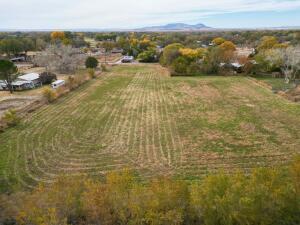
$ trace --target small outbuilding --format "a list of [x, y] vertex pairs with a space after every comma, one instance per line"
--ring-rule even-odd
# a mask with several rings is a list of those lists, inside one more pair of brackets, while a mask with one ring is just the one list
[[22, 75], [17, 78], [17, 81], [23, 81], [32, 82], [35, 88], [36, 87], [42, 86], [42, 83], [40, 79], [40, 75], [36, 73], [31, 73], [23, 75]]

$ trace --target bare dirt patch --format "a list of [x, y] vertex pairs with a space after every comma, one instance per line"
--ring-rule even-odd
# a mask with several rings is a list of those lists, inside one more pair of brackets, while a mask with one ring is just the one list
[[0, 101], [0, 117], [8, 110], [12, 109], [17, 110], [21, 110], [26, 107], [28, 106], [39, 99], [40, 98], [35, 97], [31, 97], [27, 96], [29, 97], [8, 97], [1, 100]]

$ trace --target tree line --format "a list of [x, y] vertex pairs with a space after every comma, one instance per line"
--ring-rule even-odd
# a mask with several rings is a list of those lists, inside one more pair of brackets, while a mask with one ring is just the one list
[[258, 44], [249, 55], [240, 55], [235, 44], [231, 41], [227, 40], [222, 37], [215, 37], [210, 43], [208, 47], [190, 48], [180, 43], [173, 43], [166, 46], [160, 59], [160, 63], [164, 66], [168, 67], [173, 75], [186, 75], [209, 74], [219, 74], [230, 75], [233, 71], [250, 75], [255, 75], [263, 73], [271, 74], [275, 72], [284, 77], [287, 83], [295, 80], [300, 77], [300, 45], [294, 46], [287, 42], [280, 42], [275, 36], [263, 36]]
[[5, 54], [7, 58], [12, 58], [10, 57], [16, 56], [22, 53], [26, 54], [29, 51], [42, 51], [48, 46], [54, 43], [55, 41], [60, 40], [65, 45], [70, 45], [75, 48], [89, 46], [84, 40], [84, 35], [80, 33], [67, 32], [57, 31], [59, 32], [45, 33], [4, 33], [0, 34], [0, 54]]
[[230, 175], [223, 172], [210, 175], [199, 181], [185, 181], [163, 177], [147, 180], [143, 180], [134, 173], [128, 170], [109, 173], [102, 181], [85, 177], [76, 178], [63, 176], [54, 183], [48, 186], [41, 184], [30, 192], [21, 192], [8, 195], [0, 195], [0, 224], [7, 224], [45, 225], [56, 224], [147, 224], [168, 224], [242, 225], [246, 224], [251, 225], [272, 225], [281, 224], [295, 225], [300, 223], [300, 157], [287, 168], [261, 168], [255, 169], [248, 175], [241, 172], [237, 172]]

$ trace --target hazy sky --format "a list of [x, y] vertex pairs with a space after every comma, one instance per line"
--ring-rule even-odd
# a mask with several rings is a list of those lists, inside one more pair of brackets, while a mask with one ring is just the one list
[[181, 22], [193, 24], [198, 23], [204, 23], [209, 26], [219, 28], [261, 27], [294, 26], [300, 26], [300, 0], [9, 0], [0, 0], [0, 29], [56, 29], [97, 28], [133, 28], [154, 25], [159, 25], [168, 23]]

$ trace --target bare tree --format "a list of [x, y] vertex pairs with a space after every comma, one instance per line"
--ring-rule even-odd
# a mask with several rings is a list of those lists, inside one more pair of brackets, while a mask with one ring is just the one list
[[292, 81], [295, 81], [297, 73], [300, 71], [300, 46], [295, 46], [297, 47], [290, 47], [270, 50], [266, 56], [266, 60], [270, 63], [271, 66], [279, 66], [283, 74], [284, 74], [286, 83], [288, 83]]
[[47, 49], [40, 54], [36, 56], [35, 60], [34, 58], [34, 63], [40, 66], [44, 66], [45, 67], [47, 72], [70, 73], [74, 72], [83, 61], [84, 60], [84, 56], [85, 55], [81, 54], [80, 50], [70, 47], [72, 46], [58, 45], [50, 45]]

